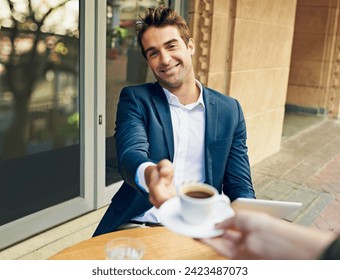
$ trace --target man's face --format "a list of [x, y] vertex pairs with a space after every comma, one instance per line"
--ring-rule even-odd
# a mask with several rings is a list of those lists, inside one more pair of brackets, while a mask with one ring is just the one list
[[149, 28], [143, 35], [142, 44], [146, 54], [147, 61], [156, 78], [161, 85], [171, 91], [172, 90], [178, 88], [187, 81], [194, 78], [194, 75], [191, 56], [194, 54], [195, 49], [193, 40], [190, 39], [187, 46], [181, 37], [176, 27], [172, 26], [167, 26], [162, 28], [154, 27]]

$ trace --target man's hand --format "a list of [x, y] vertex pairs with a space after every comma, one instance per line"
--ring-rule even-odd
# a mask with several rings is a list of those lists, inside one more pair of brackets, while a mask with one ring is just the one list
[[167, 200], [177, 195], [176, 189], [173, 183], [174, 170], [172, 164], [169, 160], [162, 160], [155, 166], [149, 166], [145, 171], [145, 177], [146, 183], [149, 189], [149, 199], [152, 204], [157, 208], [158, 208]]

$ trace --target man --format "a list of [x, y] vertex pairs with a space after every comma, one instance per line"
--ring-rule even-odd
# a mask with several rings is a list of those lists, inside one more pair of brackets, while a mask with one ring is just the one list
[[[187, 181], [205, 182], [215, 187], [221, 194], [222, 190], [232, 201], [238, 197], [255, 197], [252, 185], [246, 142], [246, 128], [243, 113], [239, 104], [236, 100], [204, 87], [196, 80], [191, 58], [195, 51], [194, 41], [190, 36], [185, 20], [170, 8], [161, 7], [156, 9], [148, 9], [144, 17], [137, 22], [138, 40], [142, 53], [158, 82], [123, 88], [118, 105], [115, 138], [119, 170], [124, 182], [112, 201], [93, 236], [113, 231], [124, 224], [129, 223], [152, 225], [159, 224], [157, 209], [164, 201], [176, 195], [176, 187]], [[163, 182], [165, 187], [161, 189], [151, 189], [149, 198], [149, 184], [152, 177]]]

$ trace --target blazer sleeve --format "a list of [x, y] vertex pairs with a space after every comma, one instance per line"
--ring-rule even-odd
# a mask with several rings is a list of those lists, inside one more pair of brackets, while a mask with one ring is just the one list
[[135, 181], [136, 172], [139, 165], [145, 162], [152, 162], [149, 158], [149, 146], [146, 128], [145, 125], [145, 115], [140, 103], [134, 94], [131, 88], [127, 87], [121, 91], [117, 112], [115, 138], [119, 171], [124, 181], [138, 190], [140, 190]]
[[252, 184], [251, 173], [248, 155], [248, 149], [246, 144], [247, 136], [246, 129], [246, 125], [242, 109], [238, 101], [236, 99], [237, 109], [238, 114], [236, 127], [231, 145], [224, 176], [224, 193], [230, 197], [231, 201], [239, 197], [251, 198], [255, 198], [255, 193]]

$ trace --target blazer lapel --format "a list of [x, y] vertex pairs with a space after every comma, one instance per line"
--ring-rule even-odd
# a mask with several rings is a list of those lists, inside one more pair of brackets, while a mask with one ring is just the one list
[[213, 185], [213, 160], [210, 145], [216, 141], [217, 133], [217, 125], [218, 121], [217, 119], [218, 105], [211, 94], [207, 88], [203, 88], [203, 96], [206, 109], [206, 113], [205, 136], [205, 164], [206, 182]]
[[174, 142], [172, 125], [171, 118], [170, 108], [166, 97], [161, 86], [157, 83], [155, 84], [157, 89], [153, 95], [152, 98], [154, 104], [160, 120], [162, 126], [169, 155], [169, 159], [172, 163], [173, 162], [174, 154]]

